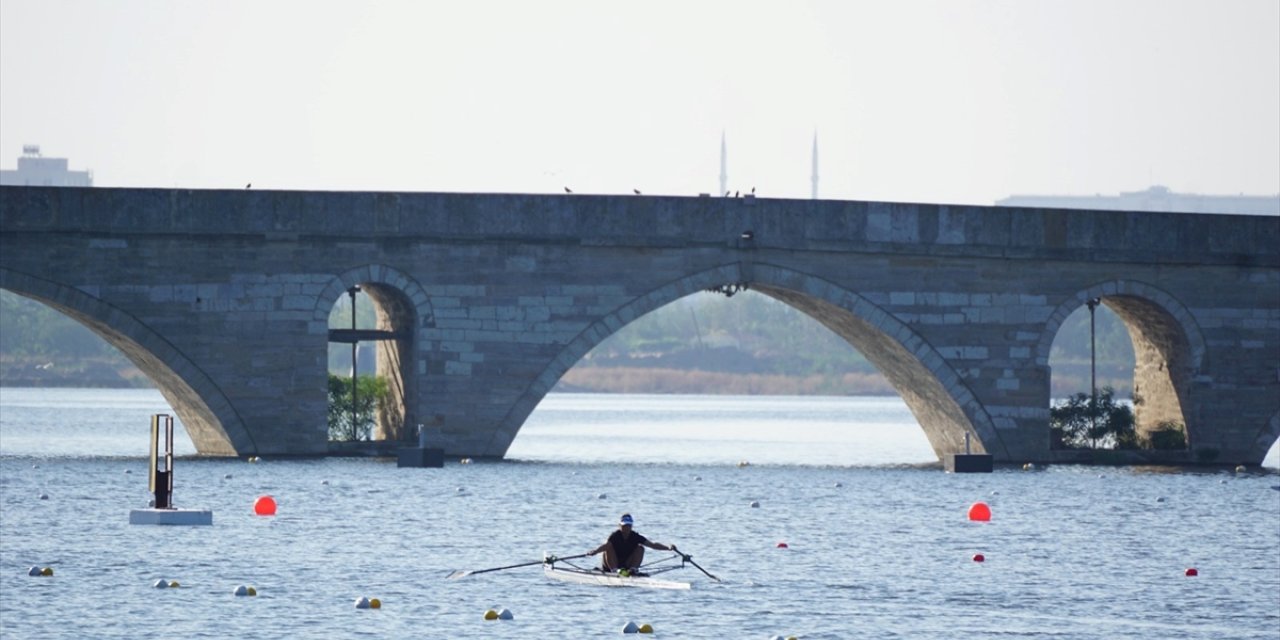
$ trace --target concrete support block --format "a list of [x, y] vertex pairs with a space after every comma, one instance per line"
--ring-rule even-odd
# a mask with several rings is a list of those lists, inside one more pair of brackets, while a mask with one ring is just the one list
[[436, 468], [442, 468], [444, 464], [444, 450], [437, 448], [408, 447], [397, 449], [397, 467]]

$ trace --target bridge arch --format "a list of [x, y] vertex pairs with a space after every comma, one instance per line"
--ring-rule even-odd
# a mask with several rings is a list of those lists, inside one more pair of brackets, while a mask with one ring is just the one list
[[1266, 424], [1259, 428], [1258, 433], [1254, 443], [1255, 448], [1265, 456], [1268, 451], [1280, 441], [1280, 410], [1276, 410]]
[[377, 330], [397, 334], [394, 339], [377, 341], [377, 371], [387, 379], [390, 397], [388, 404], [378, 415], [374, 440], [408, 440], [416, 435], [406, 431], [405, 426], [416, 422], [415, 406], [416, 386], [415, 356], [418, 352], [419, 326], [433, 317], [428, 295], [421, 285], [407, 273], [386, 265], [371, 264], [341, 272], [328, 282], [317, 297], [312, 320], [313, 332], [327, 335], [329, 316], [336, 301], [354, 286], [359, 286], [375, 304]]
[[513, 405], [487, 449], [506, 451], [523, 421], [563, 375], [596, 345], [638, 317], [683, 297], [721, 285], [746, 283], [754, 290], [774, 298], [811, 316], [853, 345], [890, 381], [913, 413], [939, 457], [964, 450], [965, 433], [972, 435], [972, 450], [1007, 458], [1009, 454], [986, 410], [941, 355], [907, 325], [858, 294], [813, 275], [770, 264], [746, 262], [723, 265], [670, 282], [639, 297], [588, 326], [560, 352]]
[[1145, 435], [1167, 421], [1184, 425], [1189, 447], [1194, 440], [1193, 427], [1185, 409], [1191, 406], [1189, 396], [1194, 376], [1201, 370], [1206, 351], [1204, 338], [1191, 313], [1172, 295], [1152, 285], [1132, 280], [1115, 280], [1095, 284], [1064, 300], [1051, 312], [1037, 346], [1036, 357], [1038, 364], [1047, 365], [1053, 341], [1068, 316], [1092, 299], [1098, 299], [1124, 322], [1134, 347], [1135, 363], [1133, 386], [1135, 421], [1139, 435]]
[[228, 456], [257, 454], [258, 446], [240, 416], [218, 386], [174, 345], [130, 314], [101, 300], [90, 292], [0, 267], [0, 287], [40, 302], [55, 309], [86, 327], [118, 349], [153, 382], [178, 416], [199, 454], [213, 456]]

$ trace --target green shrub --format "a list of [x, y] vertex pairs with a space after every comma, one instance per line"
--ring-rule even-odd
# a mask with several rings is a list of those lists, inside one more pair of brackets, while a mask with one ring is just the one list
[[1182, 450], [1187, 448], [1187, 441], [1184, 425], [1175, 422], [1167, 421], [1159, 424], [1156, 429], [1150, 432], [1147, 439], [1148, 447], [1155, 450]]
[[1138, 445], [1133, 412], [1129, 407], [1116, 401], [1113, 387], [1105, 387], [1099, 391], [1096, 404], [1090, 394], [1078, 393], [1050, 409], [1051, 448], [1067, 449], [1076, 448], [1095, 448], [1137, 449]]
[[330, 374], [328, 378], [328, 391], [329, 403], [327, 416], [329, 439], [335, 441], [351, 441], [368, 440], [373, 426], [378, 409], [385, 405], [388, 395], [388, 386], [385, 379], [377, 376], [358, 376], [355, 403], [353, 408], [351, 379]]

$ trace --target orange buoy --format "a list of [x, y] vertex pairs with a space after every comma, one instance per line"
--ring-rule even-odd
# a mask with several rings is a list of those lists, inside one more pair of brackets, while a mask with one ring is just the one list
[[991, 512], [989, 506], [984, 502], [974, 502], [969, 509], [968, 514], [969, 519], [973, 521], [989, 521], [991, 518]]
[[976, 554], [972, 557], [972, 561], [980, 563], [985, 561], [985, 557], [983, 554], [979, 553], [980, 554]]
[[275, 500], [269, 495], [263, 495], [256, 499], [253, 506], [255, 514], [262, 516], [270, 516], [276, 514], [277, 505]]
[[1198, 570], [1195, 568], [1189, 568], [1185, 570], [1185, 576], [1191, 577], [1198, 576]]

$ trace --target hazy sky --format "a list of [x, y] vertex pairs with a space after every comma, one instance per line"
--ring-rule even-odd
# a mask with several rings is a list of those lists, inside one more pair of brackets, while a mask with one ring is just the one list
[[819, 136], [822, 198], [987, 204], [1011, 194], [1088, 194], [1138, 190], [1155, 183], [1197, 193], [1280, 194], [1280, 3], [1275, 0], [836, 0], [821, 2], [539, 0], [422, 2], [221, 1], [213, 2], [0, 0], [0, 167], [13, 168], [24, 143], [40, 144], [46, 156], [69, 157], [73, 169], [92, 169], [98, 186], [313, 189], [561, 193], [566, 184], [578, 192], [694, 195], [718, 188], [720, 132], [728, 137], [730, 187], [770, 196], [808, 198], [813, 132]]

